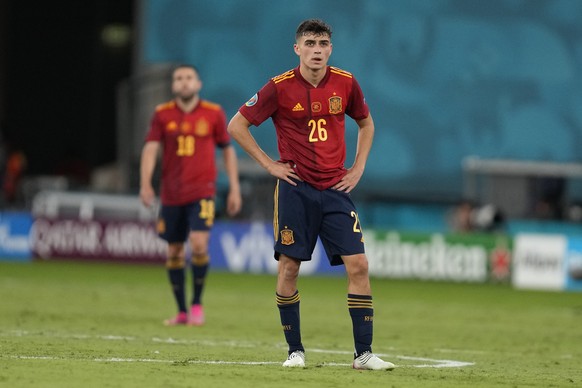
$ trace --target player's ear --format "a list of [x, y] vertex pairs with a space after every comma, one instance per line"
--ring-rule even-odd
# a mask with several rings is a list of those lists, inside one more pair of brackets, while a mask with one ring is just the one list
[[295, 43], [293, 46], [294, 50], [297, 55], [300, 55], [300, 53], [298, 45]]

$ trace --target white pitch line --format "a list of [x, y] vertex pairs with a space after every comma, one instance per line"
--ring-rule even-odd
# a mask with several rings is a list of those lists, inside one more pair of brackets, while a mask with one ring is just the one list
[[[409, 365], [403, 365], [399, 367], [429, 368], [457, 368], [475, 365], [475, 362], [468, 362], [444, 359], [437, 359], [380, 353], [375, 353], [379, 356], [391, 359], [397, 358], [402, 360], [423, 362], [421, 364]], [[250, 342], [228, 341], [192, 340], [186, 340], [169, 338], [165, 339], [154, 337], [150, 340], [153, 342], [169, 344], [194, 344], [210, 346], [223, 346], [253, 348], [257, 348], [256, 344]], [[110, 335], [58, 334], [53, 333], [49, 336], [63, 338], [88, 339], [95, 338], [103, 340], [111, 340], [116, 341], [120, 340], [131, 341], [138, 340], [138, 338], [129, 336]], [[259, 362], [246, 362], [224, 361], [202, 360], [188, 360], [187, 363], [196, 364], [221, 364], [244, 365], [269, 365], [280, 364], [280, 362], [269, 361]], [[92, 361], [101, 362], [145, 362], [178, 363], [183, 361], [148, 359], [136, 359], [110, 358], [108, 359], [95, 359]], [[352, 351], [321, 349], [308, 349], [309, 352], [330, 354], [347, 355], [353, 355]], [[45, 356], [11, 356], [11, 358], [20, 359], [57, 360], [66, 360], [64, 358]], [[35, 335], [48, 336], [46, 332], [40, 333], [32, 333], [20, 330], [15, 330], [11, 332], [15, 336], [22, 336]], [[351, 366], [351, 364], [337, 363], [324, 363], [317, 365], [326, 366]]]
[[[209, 365], [214, 364], [239, 365], [278, 365], [282, 362], [273, 362], [269, 361], [261, 362], [260, 361], [254, 362], [244, 362], [212, 360], [196, 360], [178, 361], [172, 360], [150, 359], [145, 359], [123, 358], [114, 357], [112, 358], [97, 358], [90, 360], [96, 362], [116, 362], [139, 363], [166, 363], [170, 364], [175, 363], [201, 364], [205, 364]], [[63, 361], [72, 360], [84, 360], [80, 358], [71, 358], [47, 356], [20, 356], [14, 355], [9, 357], [13, 359], [34, 360], [59, 360]]]
[[[413, 367], [424, 368], [428, 367], [433, 368], [440, 368], [461, 367], [474, 365], [476, 363], [470, 362], [466, 362], [451, 360], [434, 359], [428, 358], [397, 355], [381, 353], [375, 353], [375, 354], [381, 357], [396, 358], [404, 360], [417, 361], [431, 362], [435, 364], [429, 364], [413, 365]], [[353, 352], [336, 350], [314, 349], [309, 349], [309, 352], [325, 353], [332, 354], [353, 354]]]
[[[98, 358], [90, 360], [96, 362], [115, 362], [138, 363], [164, 363], [168, 364], [179, 363], [213, 365], [244, 365], [248, 366], [267, 365], [280, 365], [281, 361], [235, 361], [213, 360], [192, 360], [182, 361], [154, 359], [145, 359], [123, 358], [114, 357], [112, 358]], [[474, 363], [463, 362], [448, 360], [436, 360], [425, 358], [419, 358], [400, 356], [397, 358], [413, 360], [424, 360], [432, 362], [442, 362], [436, 365], [427, 364], [403, 366], [395, 366], [398, 368], [412, 367], [419, 368], [436, 368], [459, 367], [474, 365]], [[83, 360], [78, 358], [53, 357], [51, 356], [23, 356], [14, 355], [9, 357], [13, 359], [32, 360], [56, 360], [60, 361], [75, 360]], [[345, 363], [325, 362], [316, 365], [319, 366], [342, 367], [350, 367], [352, 363]]]
[[209, 360], [198, 360], [176, 361], [168, 360], [146, 359], [134, 359], [112, 358], [106, 359], [93, 359], [93, 361], [98, 362], [146, 362], [169, 363], [182, 363], [182, 362], [190, 364], [203, 364], [210, 365], [214, 364], [237, 365], [267, 365], [282, 364], [279, 362], [272, 362], [268, 361], [264, 362], [248, 362], [240, 361], [242, 362], [231, 361]]

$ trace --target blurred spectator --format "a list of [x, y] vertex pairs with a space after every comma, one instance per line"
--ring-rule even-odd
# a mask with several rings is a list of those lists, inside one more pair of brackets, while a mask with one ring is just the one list
[[473, 226], [471, 220], [471, 215], [473, 211], [474, 207], [473, 203], [468, 200], [462, 200], [452, 211], [449, 217], [449, 222], [451, 225], [451, 229], [455, 232], [469, 232], [473, 230]]
[[16, 202], [18, 190], [19, 189], [22, 177], [26, 169], [27, 163], [27, 159], [23, 151], [19, 149], [14, 149], [9, 151], [6, 157], [3, 179], [2, 183], [4, 199], [7, 204], [12, 204]]
[[547, 219], [558, 220], [563, 218], [564, 214], [564, 198], [566, 190], [566, 180], [561, 177], [541, 177], [532, 179], [532, 200], [532, 207], [531, 216], [537, 219]]
[[476, 232], [493, 232], [500, 231], [504, 225], [504, 216], [498, 208], [492, 204], [478, 205], [471, 201], [463, 199], [452, 210], [449, 215], [449, 223], [453, 232], [459, 233]]

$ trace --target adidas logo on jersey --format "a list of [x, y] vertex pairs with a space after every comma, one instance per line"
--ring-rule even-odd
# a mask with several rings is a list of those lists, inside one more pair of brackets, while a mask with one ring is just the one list
[[303, 111], [304, 109], [300, 103], [297, 103], [292, 110], [293, 111]]

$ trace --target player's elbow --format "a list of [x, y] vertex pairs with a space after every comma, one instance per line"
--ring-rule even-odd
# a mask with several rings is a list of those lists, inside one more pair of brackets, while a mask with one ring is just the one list
[[230, 121], [227, 127], [227, 131], [232, 137], [236, 139], [241, 133], [249, 128], [250, 124], [238, 111]]

